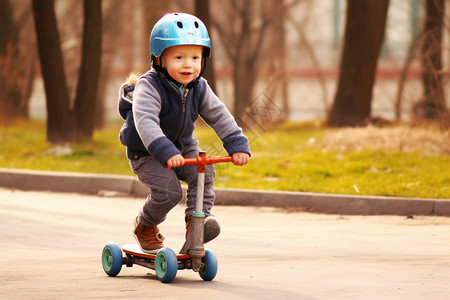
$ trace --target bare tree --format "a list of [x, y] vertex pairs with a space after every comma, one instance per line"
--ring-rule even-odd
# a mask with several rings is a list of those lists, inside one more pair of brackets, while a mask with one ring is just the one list
[[[258, 73], [263, 67], [267, 68], [268, 64], [260, 60], [262, 53], [269, 55], [267, 48], [264, 42], [269, 31], [277, 19], [274, 15], [278, 16], [286, 11], [284, 6], [275, 10], [269, 5], [256, 5], [260, 2], [249, 0], [244, 0], [240, 1], [234, 0], [227, 2], [221, 2], [214, 19], [213, 27], [217, 30], [219, 38], [227, 56], [232, 66], [232, 72], [234, 92], [234, 114], [239, 120], [243, 117], [248, 106], [253, 99], [253, 89], [255, 85]], [[215, 3], [218, 7], [220, 3]]]
[[299, 43], [298, 46], [304, 49], [307, 55], [316, 74], [318, 82], [321, 88], [322, 94], [322, 103], [325, 112], [328, 108], [328, 92], [325, 77], [322, 72], [320, 65], [320, 61], [316, 54], [313, 46], [307, 37], [305, 30], [306, 25], [309, 21], [310, 12], [314, 3], [313, 1], [309, 1], [305, 3], [307, 4], [305, 17], [299, 21], [297, 16], [293, 16], [292, 13], [288, 13], [288, 19], [289, 23], [293, 25], [298, 36]]
[[71, 109], [70, 98], [64, 68], [63, 58], [54, 5], [54, 0], [32, 0], [38, 48], [46, 95], [47, 113], [47, 141], [54, 143], [70, 142], [80, 139], [92, 139], [93, 127], [93, 119], [95, 115], [95, 105], [97, 93], [98, 72], [100, 67], [101, 39], [101, 0], [84, 0], [84, 16], [82, 60], [75, 100], [75, 107]]
[[[209, 0], [195, 0], [195, 15], [202, 20], [207, 28], [210, 29], [211, 25], [210, 19], [211, 19], [210, 13]], [[208, 59], [205, 71], [203, 75], [203, 77], [207, 79], [210, 86], [214, 92], [218, 92], [216, 90], [215, 76], [212, 57]]]
[[290, 109], [288, 93], [288, 76], [286, 68], [286, 58], [287, 54], [286, 43], [286, 38], [285, 19], [288, 14], [288, 10], [284, 0], [275, 0], [267, 3], [268, 9], [275, 11], [279, 11], [279, 13], [273, 15], [274, 19], [272, 29], [266, 42], [268, 43], [268, 52], [270, 57], [268, 73], [266, 85], [268, 96], [274, 100], [269, 103], [274, 107], [276, 97], [280, 97], [281, 99], [280, 115], [275, 119], [270, 119], [271, 123], [280, 123], [287, 120], [290, 113]]
[[0, 54], [4, 55], [6, 54], [7, 46], [10, 40], [11, 40], [11, 36], [13, 33], [13, 26], [14, 28], [13, 21], [12, 7], [9, 0], [5, 0], [7, 1], [1, 1], [0, 4], [0, 40]]
[[97, 90], [101, 64], [102, 12], [101, 0], [84, 0], [84, 17], [82, 55], [81, 66], [79, 74], [74, 106], [77, 130], [77, 140], [86, 139], [92, 139], [94, 129], [96, 112]]
[[407, 54], [401, 71], [396, 97], [394, 108], [395, 116], [397, 121], [401, 121], [401, 117], [403, 98], [403, 92], [409, 69], [416, 55], [417, 50], [419, 45], [419, 37], [415, 37], [411, 42], [409, 46]]
[[371, 111], [372, 94], [378, 58], [385, 32], [387, 12], [389, 0], [379, 0], [375, 1], [367, 0], [347, 0], [347, 16], [341, 65], [340, 66], [337, 90], [333, 105], [328, 115], [327, 122], [327, 126], [355, 126], [363, 124], [370, 117]]
[[[421, 100], [413, 106], [413, 116], [416, 118], [431, 120], [445, 119], [448, 114], [444, 94], [444, 90], [442, 85], [444, 73], [442, 69], [442, 39], [444, 10], [445, 0], [426, 0], [426, 16], [423, 37], [423, 41], [421, 49], [422, 75], [422, 81], [424, 89], [424, 93]], [[450, 124], [446, 124], [447, 128]]]
[[6, 125], [11, 124], [11, 120], [18, 118], [28, 118], [28, 106], [31, 94], [34, 78], [37, 59], [34, 49], [35, 45], [31, 15], [31, 8], [29, 4], [24, 1], [16, 1], [12, 3], [8, 0], [0, 1], [0, 76], [2, 79], [0, 82], [0, 90], [3, 92], [0, 101], [2, 108], [0, 111], [0, 123]]
[[[111, 0], [103, 3], [102, 41], [101, 69], [98, 86], [95, 123], [95, 128], [102, 128], [105, 123], [105, 99], [108, 84], [112, 76], [112, 72], [113, 66], [112, 62], [118, 55], [131, 48], [130, 46], [131, 42], [127, 41], [133, 36], [133, 32], [136, 28], [129, 26], [124, 26], [123, 22], [118, 22], [118, 20], [132, 20], [131, 13], [135, 8], [135, 6], [121, 0]], [[124, 73], [122, 78], [126, 78]], [[130, 72], [129, 69], [124, 72]], [[127, 61], [131, 62], [131, 58]], [[131, 63], [129, 65], [131, 68]]]
[[33, 10], [40, 61], [46, 95], [47, 115], [47, 141], [55, 143], [65, 142], [74, 140], [74, 135], [71, 131], [71, 125], [70, 104], [67, 85], [64, 72], [62, 51], [61, 51], [59, 34], [57, 27], [57, 21], [55, 13], [53, 0], [33, 0]]

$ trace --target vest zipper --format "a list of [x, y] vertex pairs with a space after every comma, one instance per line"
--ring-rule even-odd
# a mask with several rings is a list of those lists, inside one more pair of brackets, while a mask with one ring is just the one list
[[186, 102], [189, 89], [186, 88], [183, 93], [180, 88], [177, 89], [179, 90], [181, 97], [182, 95], [182, 111], [180, 128], [178, 130], [176, 136], [176, 140], [174, 141], [178, 141], [182, 133], [185, 121], [186, 107]]
[[183, 113], [187, 112], [186, 111], [186, 101], [187, 95], [189, 91], [189, 90], [190, 89], [186, 88], [183, 95], [182, 104]]

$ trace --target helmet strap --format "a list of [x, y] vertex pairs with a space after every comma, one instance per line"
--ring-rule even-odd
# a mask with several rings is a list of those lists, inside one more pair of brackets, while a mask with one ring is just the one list
[[177, 84], [179, 84], [177, 81], [170, 76], [166, 68], [162, 67], [158, 62], [157, 58], [154, 56], [152, 56], [152, 65], [154, 69], [163, 74], [169, 80]]

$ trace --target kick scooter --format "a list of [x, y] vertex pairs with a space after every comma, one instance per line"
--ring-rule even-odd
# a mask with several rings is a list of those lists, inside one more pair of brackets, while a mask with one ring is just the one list
[[162, 282], [168, 283], [174, 280], [178, 270], [187, 269], [191, 269], [199, 274], [202, 279], [206, 281], [212, 281], [216, 275], [218, 266], [217, 258], [212, 250], [204, 248], [204, 223], [205, 215], [203, 212], [203, 201], [205, 174], [206, 166], [217, 163], [232, 162], [232, 156], [206, 156], [205, 152], [200, 152], [196, 158], [184, 158], [185, 165], [196, 165], [198, 174], [196, 205], [195, 210], [192, 216], [191, 226], [183, 246], [178, 255], [171, 249], [166, 247], [159, 249], [155, 254], [143, 253], [138, 244], [131, 244], [125, 245], [121, 248], [116, 242], [110, 242], [103, 248], [102, 255], [102, 265], [106, 274], [110, 276], [115, 276], [119, 274], [123, 264], [130, 268], [135, 264], [155, 270], [157, 278]]

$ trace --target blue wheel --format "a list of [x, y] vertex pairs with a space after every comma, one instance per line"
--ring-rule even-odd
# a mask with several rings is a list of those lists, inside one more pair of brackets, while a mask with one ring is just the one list
[[122, 250], [118, 244], [113, 242], [109, 242], [103, 249], [102, 254], [102, 263], [103, 269], [107, 275], [112, 276], [116, 276], [121, 270], [123, 262]]
[[214, 279], [217, 273], [218, 269], [218, 264], [217, 257], [213, 251], [209, 249], [205, 249], [205, 256], [202, 260], [203, 266], [199, 271], [199, 274], [201, 278], [205, 281], [210, 281]]
[[156, 255], [155, 262], [155, 269], [157, 277], [160, 281], [164, 283], [168, 283], [174, 280], [176, 276], [178, 268], [178, 264], [177, 257], [173, 250], [169, 248], [164, 247], [159, 250]]

